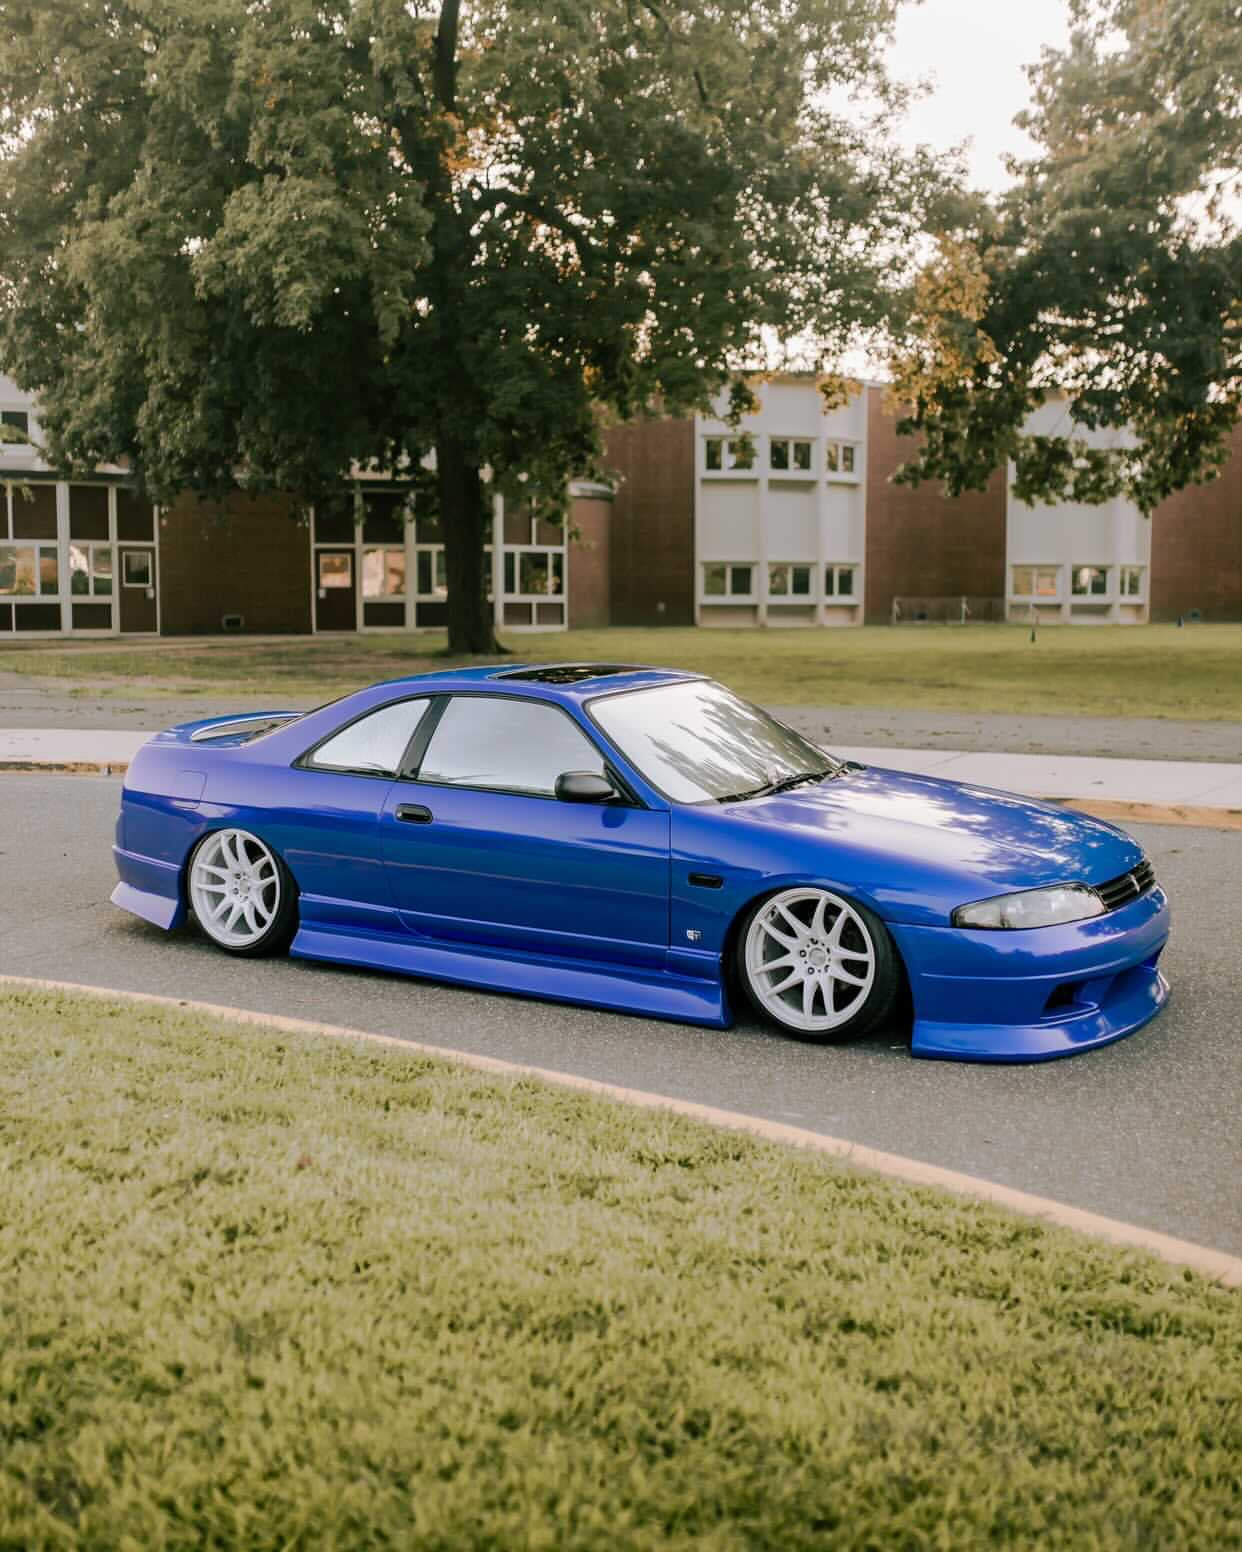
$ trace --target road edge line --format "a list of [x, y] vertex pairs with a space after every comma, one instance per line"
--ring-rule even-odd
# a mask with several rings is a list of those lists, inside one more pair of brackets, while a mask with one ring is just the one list
[[49, 979], [0, 974], [0, 986], [183, 1009], [245, 1025], [377, 1044], [503, 1076], [534, 1079], [645, 1109], [666, 1111], [725, 1129], [826, 1154], [861, 1168], [912, 1184], [988, 1201], [1022, 1215], [1155, 1255], [1168, 1264], [1187, 1267], [1222, 1287], [1242, 1287], [1242, 1258], [984, 1179], [784, 1123], [559, 1071], [338, 1025], [181, 998]]

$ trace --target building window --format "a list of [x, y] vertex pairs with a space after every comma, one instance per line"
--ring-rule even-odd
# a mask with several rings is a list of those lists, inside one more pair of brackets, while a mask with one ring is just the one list
[[422, 597], [441, 599], [447, 598], [446, 562], [443, 545], [418, 549], [416, 559], [416, 578], [418, 595]]
[[850, 442], [830, 441], [825, 444], [825, 465], [827, 473], [852, 476], [857, 472], [857, 445]]
[[1012, 570], [1012, 595], [1016, 597], [1054, 599], [1060, 595], [1060, 567], [1015, 566]]
[[508, 550], [504, 556], [504, 592], [507, 597], [524, 597], [538, 599], [563, 597], [563, 555], [561, 551], [548, 549]]
[[113, 589], [113, 561], [111, 544], [72, 543], [69, 548], [70, 578], [70, 591], [75, 596], [111, 596]]
[[704, 467], [710, 472], [752, 470], [755, 464], [755, 446], [753, 438], [747, 435], [739, 438], [710, 437], [705, 439], [704, 452]]
[[29, 440], [29, 412], [25, 410], [12, 409], [0, 411], [0, 426], [10, 429], [6, 432], [0, 434], [0, 441], [12, 443]]
[[152, 586], [152, 555], [150, 551], [135, 551], [127, 550], [122, 552], [122, 585], [127, 587], [144, 588]]
[[353, 556], [349, 552], [320, 552], [318, 556], [318, 585], [320, 589], [347, 589], [353, 586]]
[[842, 565], [830, 564], [825, 569], [824, 593], [827, 598], [853, 598], [854, 594], [856, 568], [852, 565]]
[[705, 597], [752, 597], [754, 566], [746, 564], [708, 563], [703, 569], [703, 593]]
[[404, 548], [397, 547], [370, 548], [364, 551], [362, 563], [362, 587], [364, 599], [402, 599], [405, 595], [406, 573], [406, 557]]
[[768, 564], [768, 594], [773, 597], [785, 597], [790, 596], [807, 597], [811, 595], [812, 566], [778, 562]]
[[813, 444], [810, 440], [783, 438], [771, 438], [769, 444], [769, 455], [770, 467], [773, 471], [802, 473], [811, 471], [813, 466], [812, 457]]
[[1108, 567], [1088, 566], [1074, 566], [1072, 573], [1072, 595], [1077, 596], [1103, 596], [1108, 594]]
[[13, 597], [17, 596], [56, 595], [58, 591], [58, 567], [57, 552], [54, 547], [0, 544], [0, 596]]
[[1122, 596], [1135, 598], [1141, 597], [1143, 588], [1143, 567], [1122, 567], [1120, 573], [1120, 592]]

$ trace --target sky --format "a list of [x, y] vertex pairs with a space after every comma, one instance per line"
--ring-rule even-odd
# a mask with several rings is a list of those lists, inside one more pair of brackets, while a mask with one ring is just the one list
[[942, 149], [971, 139], [968, 157], [969, 184], [994, 192], [1009, 182], [1002, 159], [1007, 154], [1029, 155], [1032, 143], [1011, 123], [1015, 115], [1029, 104], [1029, 86], [1022, 67], [1037, 62], [1043, 45], [1061, 46], [1068, 40], [1066, 0], [926, 0], [902, 8], [889, 63], [893, 73], [906, 80], [931, 76], [934, 92], [913, 108], [900, 138], [905, 145], [924, 143]]

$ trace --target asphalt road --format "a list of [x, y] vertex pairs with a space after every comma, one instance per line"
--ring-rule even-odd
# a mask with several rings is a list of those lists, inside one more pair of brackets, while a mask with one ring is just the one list
[[1144, 1031], [1111, 1047], [1052, 1063], [1011, 1068], [912, 1060], [900, 1028], [842, 1048], [805, 1047], [750, 1021], [724, 1033], [292, 961], [239, 962], [224, 956], [191, 928], [169, 936], [111, 907], [111, 832], [120, 783], [107, 779], [5, 776], [0, 784], [0, 971], [179, 996], [333, 1022], [560, 1070], [777, 1119], [977, 1175], [1235, 1253], [1242, 1249], [1242, 834], [1173, 827], [1134, 826], [1174, 901], [1177, 925], [1163, 964], [1174, 988], [1170, 1008]]

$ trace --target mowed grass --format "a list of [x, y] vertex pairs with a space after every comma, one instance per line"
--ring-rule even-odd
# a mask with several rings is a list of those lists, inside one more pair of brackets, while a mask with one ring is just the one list
[[[612, 629], [508, 637], [515, 661], [603, 660], [655, 664], [701, 671], [768, 705], [833, 705], [1004, 712], [1242, 720], [1242, 625], [1042, 628], [1033, 643], [1027, 626], [941, 626], [826, 630]], [[378, 680], [472, 661], [445, 657], [443, 635], [425, 635], [161, 641], [149, 645], [82, 643], [33, 644], [0, 650], [0, 670], [72, 681], [84, 696], [117, 691], [262, 697], [268, 701], [317, 702]]]
[[239, 1027], [184, 1012], [0, 989], [0, 1548], [39, 1549], [713, 1549], [1236, 1548], [1242, 1517], [1242, 1299], [1185, 1272], [983, 1206], [869, 1176], [822, 1157], [527, 1081], [504, 1080], [388, 1048]]

